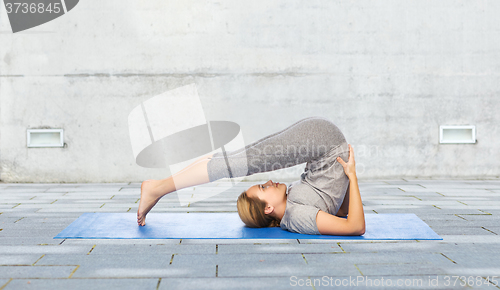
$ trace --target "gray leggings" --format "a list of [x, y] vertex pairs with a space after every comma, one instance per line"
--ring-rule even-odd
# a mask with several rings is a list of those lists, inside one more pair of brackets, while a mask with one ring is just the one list
[[258, 140], [238, 150], [226, 152], [226, 158], [222, 152], [215, 153], [207, 164], [207, 169], [210, 182], [223, 178], [239, 177], [286, 168], [318, 159], [332, 148], [346, 142], [345, 138], [339, 128], [326, 118], [318, 117], [309, 117], [296, 122], [288, 127], [280, 131]]

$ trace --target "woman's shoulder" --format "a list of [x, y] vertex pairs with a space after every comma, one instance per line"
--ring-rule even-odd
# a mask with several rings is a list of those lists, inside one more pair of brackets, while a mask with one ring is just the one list
[[318, 230], [316, 224], [316, 215], [320, 209], [314, 206], [296, 203], [292, 201], [287, 201], [287, 203], [283, 217], [280, 223], [280, 228], [294, 232], [312, 234], [317, 234]]

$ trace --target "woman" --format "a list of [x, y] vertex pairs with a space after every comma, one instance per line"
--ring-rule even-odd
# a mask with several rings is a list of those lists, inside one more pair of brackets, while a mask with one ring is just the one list
[[163, 180], [147, 180], [141, 184], [141, 198], [138, 211], [138, 224], [144, 227], [146, 215], [161, 197], [178, 189], [210, 182], [223, 178], [246, 176], [289, 167], [306, 162], [305, 169], [298, 180], [287, 185], [270, 181], [252, 186], [242, 193], [237, 200], [238, 213], [245, 224], [250, 227], [258, 227], [279, 226], [290, 231], [307, 234], [340, 235], [362, 235], [365, 231], [364, 214], [356, 176], [354, 154], [352, 147], [347, 144], [344, 136], [337, 126], [327, 119], [320, 117], [309, 117], [301, 120], [282, 130], [232, 152], [210, 154], [199, 159], [181, 171]]

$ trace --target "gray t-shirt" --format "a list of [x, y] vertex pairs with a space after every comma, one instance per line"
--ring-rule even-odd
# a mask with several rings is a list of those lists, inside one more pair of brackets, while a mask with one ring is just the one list
[[316, 216], [319, 210], [335, 215], [338, 211], [343, 201], [349, 182], [342, 166], [336, 159], [339, 155], [346, 162], [348, 161], [349, 151], [347, 142], [334, 147], [320, 158], [307, 163], [304, 171], [301, 175], [301, 179], [291, 183], [287, 189], [287, 201], [284, 215], [280, 224], [280, 228], [295, 232], [305, 234], [320, 234], [317, 227], [316, 220]]

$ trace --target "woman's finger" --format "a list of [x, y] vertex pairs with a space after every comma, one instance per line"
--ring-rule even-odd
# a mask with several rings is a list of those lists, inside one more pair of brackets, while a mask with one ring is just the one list
[[345, 164], [345, 163], [340, 156], [338, 158], [337, 156], [337, 160], [343, 167]]

